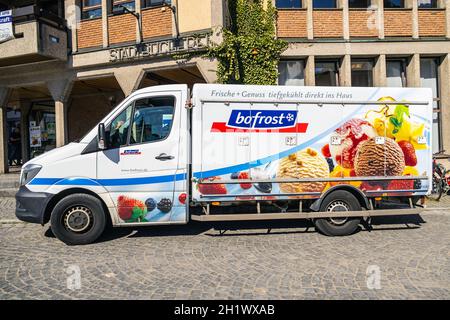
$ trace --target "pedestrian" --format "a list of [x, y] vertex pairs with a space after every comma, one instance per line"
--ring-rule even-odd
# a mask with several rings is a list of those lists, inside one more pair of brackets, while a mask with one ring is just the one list
[[16, 127], [14, 127], [10, 136], [9, 141], [10, 150], [9, 155], [9, 165], [12, 166], [14, 161], [15, 161], [17, 166], [21, 164], [21, 139], [20, 130]]

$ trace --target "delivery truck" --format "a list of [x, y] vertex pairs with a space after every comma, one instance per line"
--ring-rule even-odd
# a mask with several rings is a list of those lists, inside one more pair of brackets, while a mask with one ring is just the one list
[[[186, 224], [191, 220], [211, 222], [220, 221], [293, 219], [311, 219], [320, 232], [331, 237], [353, 234], [360, 224], [374, 216], [416, 214], [424, 207], [424, 197], [430, 192], [432, 175], [432, 91], [424, 88], [258, 86], [244, 85], [196, 84], [190, 91], [187, 85], [168, 85], [148, 87], [138, 90], [129, 96], [78, 142], [73, 142], [32, 159], [23, 166], [17, 200], [16, 215], [20, 220], [43, 224], [50, 222], [55, 236], [67, 244], [86, 244], [95, 241], [107, 226], [146, 226], [166, 224]], [[398, 203], [396, 210], [386, 204]]]

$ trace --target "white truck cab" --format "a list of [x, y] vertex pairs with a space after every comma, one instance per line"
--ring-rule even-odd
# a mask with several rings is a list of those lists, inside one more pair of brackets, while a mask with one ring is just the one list
[[66, 244], [85, 244], [95, 241], [102, 233], [106, 225], [121, 226], [188, 223], [189, 218], [201, 221], [312, 218], [323, 233], [330, 235], [342, 235], [354, 232], [362, 217], [391, 214], [388, 210], [376, 210], [378, 198], [396, 198], [411, 205], [401, 212], [409, 214], [418, 209], [414, 204], [431, 189], [432, 97], [429, 89], [383, 88], [303, 87], [254, 86], [197, 84], [190, 95], [187, 85], [172, 85], [149, 87], [136, 91], [121, 103], [81, 140], [53, 150], [31, 160], [23, 166], [17, 198], [16, 214], [19, 219], [44, 225], [50, 220], [53, 233]]

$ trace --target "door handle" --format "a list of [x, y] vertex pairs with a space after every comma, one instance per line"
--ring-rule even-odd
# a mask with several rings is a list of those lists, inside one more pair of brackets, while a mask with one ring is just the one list
[[164, 161], [174, 159], [174, 156], [171, 156], [164, 153], [161, 153], [161, 154], [155, 157], [155, 159], [162, 161]]

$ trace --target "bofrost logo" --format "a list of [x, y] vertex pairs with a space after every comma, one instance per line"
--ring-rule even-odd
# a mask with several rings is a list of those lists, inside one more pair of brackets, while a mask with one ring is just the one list
[[261, 128], [265, 129], [270, 128], [284, 128], [291, 127], [295, 125], [295, 121], [297, 117], [297, 111], [287, 110], [232, 110], [228, 123], [228, 126], [232, 127], [243, 128]]
[[212, 122], [211, 132], [224, 132], [228, 133], [237, 132], [250, 132], [273, 133], [302, 133], [306, 132], [309, 123], [297, 123], [297, 110], [258, 110], [236, 109], [231, 111], [231, 113], [228, 122]]

